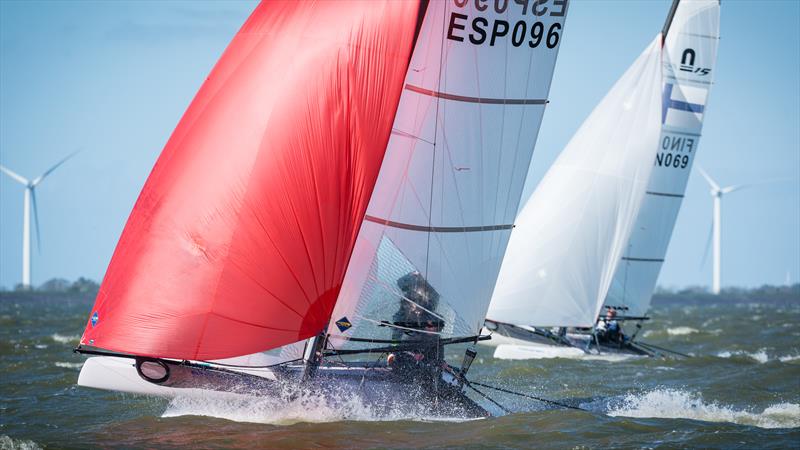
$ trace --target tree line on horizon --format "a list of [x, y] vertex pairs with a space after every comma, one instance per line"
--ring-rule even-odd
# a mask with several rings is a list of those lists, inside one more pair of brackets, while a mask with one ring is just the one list
[[35, 293], [81, 294], [84, 295], [96, 295], [99, 289], [99, 284], [90, 278], [80, 277], [72, 282], [63, 278], [53, 278], [37, 286], [25, 286], [20, 283], [16, 284], [13, 289], [9, 290], [4, 286], [0, 286], [0, 293], [24, 293], [28, 292]]
[[[718, 300], [733, 301], [751, 301], [800, 300], [800, 282], [790, 285], [764, 285], [753, 288], [731, 287], [723, 288], [719, 296], [712, 294], [708, 286], [691, 286], [680, 288], [669, 288], [658, 286], [655, 291], [653, 298], [653, 302], [686, 301], [694, 301], [701, 302]], [[89, 278], [81, 277], [72, 282], [66, 279], [56, 277], [34, 287], [27, 287], [17, 283], [11, 291], [0, 285], [0, 294], [40, 294], [44, 293], [55, 294], [71, 294], [85, 296], [95, 296], [99, 289], [99, 283]]]
[[658, 285], [653, 295], [653, 303], [676, 301], [698, 302], [699, 303], [720, 300], [734, 302], [773, 301], [800, 301], [800, 282], [789, 285], [764, 285], [752, 288], [734, 287], [722, 288], [720, 295], [714, 295], [707, 286], [691, 286], [680, 288], [666, 288]]

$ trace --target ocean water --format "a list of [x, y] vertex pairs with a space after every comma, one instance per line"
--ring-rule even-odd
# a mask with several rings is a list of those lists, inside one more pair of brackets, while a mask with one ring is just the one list
[[[785, 303], [727, 303], [723, 300], [703, 305], [655, 304], [652, 323], [645, 325], [641, 337], [644, 341], [693, 355], [690, 359], [612, 358], [577, 358], [569, 353], [532, 360], [504, 360], [492, 358], [493, 348], [482, 347], [470, 373], [473, 380], [580, 405], [584, 411], [545, 408], [536, 402], [486, 390], [496, 400], [515, 412], [500, 417], [469, 421], [400, 416], [377, 420], [368, 407], [354, 402], [338, 408], [310, 401], [282, 404], [264, 398], [230, 401], [181, 398], [170, 401], [81, 388], [75, 385], [83, 357], [72, 353], [87, 317], [92, 300], [60, 297], [26, 298], [0, 298], [0, 448], [172, 448], [177, 447], [212, 448], [494, 448], [800, 448], [800, 301]], [[460, 355], [454, 350], [451, 361], [460, 361]]]

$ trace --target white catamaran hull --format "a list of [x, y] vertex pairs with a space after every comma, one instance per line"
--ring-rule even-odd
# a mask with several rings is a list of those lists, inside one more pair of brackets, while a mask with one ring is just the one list
[[305, 384], [302, 393], [298, 388], [303, 371], [303, 366], [284, 366], [280, 368], [232, 369], [196, 363], [187, 366], [182, 362], [163, 361], [171, 368], [164, 382], [148, 381], [140, 375], [135, 359], [125, 357], [97, 356], [87, 359], [79, 375], [78, 385], [91, 388], [167, 398], [192, 397], [207, 399], [225, 399], [268, 396], [289, 401], [299, 394], [310, 392], [323, 396], [332, 403], [345, 403], [356, 398], [378, 416], [423, 413], [435, 416], [471, 418], [487, 417], [490, 413], [465, 395], [462, 387], [452, 374], [443, 371], [436, 387], [412, 376], [408, 378], [386, 367], [342, 366], [319, 366], [312, 381]]
[[578, 359], [601, 359], [616, 360], [634, 357], [655, 356], [636, 347], [628, 346], [619, 347], [611, 345], [600, 345], [599, 349], [594, 343], [590, 343], [591, 335], [568, 334], [566, 338], [570, 345], [565, 345], [554, 343], [526, 341], [506, 337], [507, 342], [497, 346], [493, 356], [498, 359], [518, 360], [523, 359], [546, 359], [555, 358]]
[[533, 359], [548, 359], [557, 358], [580, 359], [590, 355], [578, 348], [572, 347], [532, 343], [525, 344], [506, 344], [497, 346], [493, 358], [510, 360]]
[[598, 344], [592, 335], [585, 332], [569, 332], [562, 336], [558, 335], [556, 331], [531, 327], [510, 325], [487, 320], [490, 325], [481, 331], [485, 334], [491, 334], [491, 340], [480, 343], [496, 347], [494, 357], [500, 359], [547, 359], [551, 358], [590, 359], [605, 358], [609, 355], [613, 358], [635, 356], [655, 356], [651, 353], [633, 343], [629, 342], [621, 346], [611, 343], [602, 343]]
[[[87, 359], [82, 368], [78, 380], [79, 386], [112, 391], [169, 398], [179, 396], [191, 396], [206, 397], [211, 396], [228, 397], [242, 395], [237, 393], [194, 388], [179, 388], [161, 385], [147, 381], [141, 377], [138, 373], [134, 359], [108, 356], [95, 356]], [[241, 371], [244, 373], [261, 377], [267, 380], [277, 381], [275, 374], [269, 369]]]
[[568, 359], [599, 360], [609, 361], [611, 362], [643, 357], [644, 355], [629, 352], [612, 350], [599, 353], [595, 352], [585, 352], [579, 348], [553, 345], [539, 344], [517, 345], [510, 344], [498, 346], [494, 354], [494, 358], [506, 360], [523, 360], [559, 358]]
[[497, 333], [491, 333], [493, 332], [485, 327], [481, 329], [481, 335], [492, 335], [490, 340], [481, 341], [480, 345], [497, 348], [502, 345], [526, 345], [530, 342], [523, 340], [514, 338]]

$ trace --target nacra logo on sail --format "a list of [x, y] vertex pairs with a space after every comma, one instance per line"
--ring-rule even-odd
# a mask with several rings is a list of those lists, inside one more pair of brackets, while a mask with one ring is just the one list
[[[471, 17], [467, 14], [453, 11], [450, 15], [447, 35], [447, 39], [459, 42], [469, 42], [475, 45], [481, 45], [488, 42], [488, 45], [493, 46], [501, 39], [509, 39], [514, 47], [519, 47], [526, 43], [531, 48], [535, 48], [543, 43], [549, 48], [555, 48], [558, 44], [562, 27], [561, 22], [556, 22], [547, 27], [540, 21], [529, 22], [525, 20], [519, 20], [514, 23], [501, 19], [490, 19], [481, 16]], [[519, 8], [523, 16], [534, 18], [543, 16], [562, 17], [566, 14], [568, 0], [453, 0], [456, 7], [466, 12], [470, 3], [479, 12], [484, 12], [491, 8], [496, 14], [506, 14], [508, 8]]]
[[712, 69], [708, 68], [695, 67], [695, 59], [696, 55], [695, 50], [691, 48], [688, 48], [683, 51], [681, 59], [680, 70], [686, 72], [690, 72], [702, 76], [708, 75]]

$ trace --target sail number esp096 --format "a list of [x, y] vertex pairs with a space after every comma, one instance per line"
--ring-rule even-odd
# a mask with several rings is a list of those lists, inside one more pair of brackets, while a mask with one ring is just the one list
[[[558, 45], [562, 26], [561, 22], [554, 22], [546, 29], [545, 24], [535, 19], [543, 16], [560, 17], [565, 16], [567, 10], [568, 0], [452, 0], [458, 10], [451, 12], [448, 24], [447, 39], [459, 42], [469, 42], [475, 45], [485, 45], [493, 46], [501, 39], [508, 39], [514, 47], [519, 47], [526, 43], [531, 48], [537, 48], [541, 43], [552, 49]], [[480, 12], [484, 12], [491, 9], [499, 15], [505, 14], [508, 8], [521, 8], [523, 16], [531, 17], [530, 25], [527, 20], [520, 20], [514, 23], [501, 19], [490, 19], [480, 16], [471, 17], [461, 12], [467, 12], [470, 3], [474, 3], [474, 9]]]

